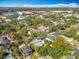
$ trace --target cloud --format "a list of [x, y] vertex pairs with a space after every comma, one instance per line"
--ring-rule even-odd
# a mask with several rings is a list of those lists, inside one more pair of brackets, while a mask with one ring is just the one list
[[60, 4], [52, 4], [46, 5], [48, 4], [40, 5], [23, 5], [23, 7], [79, 7], [79, 5], [76, 3], [63, 4], [61, 3], [62, 4], [58, 3]]

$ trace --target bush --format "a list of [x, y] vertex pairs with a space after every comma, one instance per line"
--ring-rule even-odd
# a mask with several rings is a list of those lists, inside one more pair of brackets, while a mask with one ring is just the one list
[[73, 36], [74, 40], [78, 40], [79, 42], [79, 34], [77, 35], [75, 35]]
[[48, 55], [47, 49], [45, 47], [41, 47], [39, 50], [39, 54], [42, 56], [44, 56]]

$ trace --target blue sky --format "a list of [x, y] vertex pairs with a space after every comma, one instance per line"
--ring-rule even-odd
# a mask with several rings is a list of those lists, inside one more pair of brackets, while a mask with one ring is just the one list
[[79, 1], [77, 0], [0, 0], [0, 7], [78, 7], [79, 5]]

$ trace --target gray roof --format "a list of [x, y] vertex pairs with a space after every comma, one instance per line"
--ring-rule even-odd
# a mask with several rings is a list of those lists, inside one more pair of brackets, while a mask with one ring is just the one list
[[79, 49], [75, 48], [74, 47], [74, 51], [73, 55], [74, 57], [79, 56]]
[[58, 32], [53, 33], [54, 36], [57, 36], [61, 33]]
[[61, 31], [53, 32], [52, 35], [57, 36], [62, 34], [66, 31], [64, 30], [59, 30]]
[[16, 59], [10, 54], [8, 55], [3, 59]]
[[48, 36], [47, 35], [46, 40], [53, 41], [51, 40], [55, 39], [55, 36], [50, 36], [52, 35]]
[[53, 36], [48, 36], [47, 38], [52, 39], [56, 38]]
[[10, 43], [10, 40], [7, 39], [7, 37], [0, 37], [0, 45], [5, 45]]
[[23, 55], [25, 55], [33, 51], [32, 50], [29, 46], [26, 45], [22, 47], [21, 46], [20, 50]]
[[72, 56], [68, 56], [70, 55], [66, 56], [66, 59], [73, 59]]

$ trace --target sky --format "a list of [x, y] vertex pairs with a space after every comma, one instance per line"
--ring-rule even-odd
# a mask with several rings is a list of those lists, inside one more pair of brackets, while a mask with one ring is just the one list
[[79, 7], [79, 0], [0, 0], [0, 7]]

